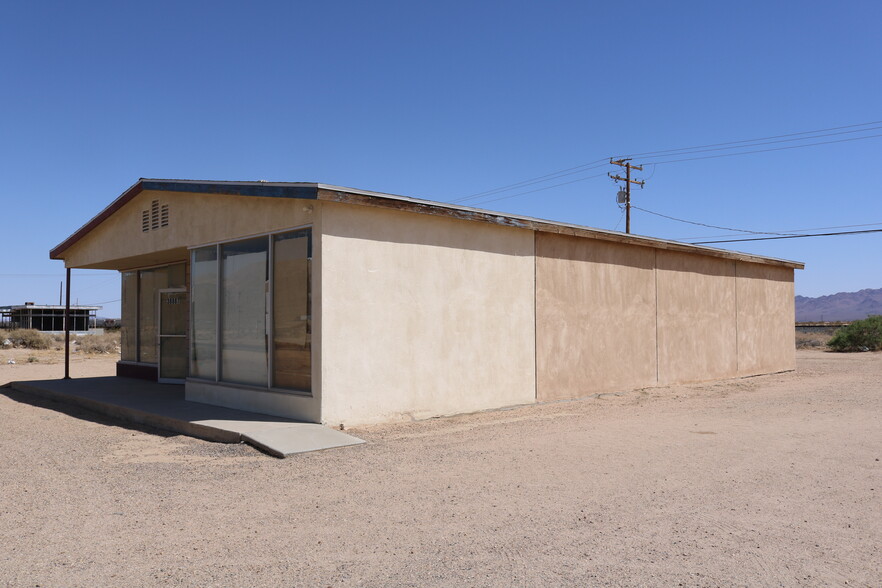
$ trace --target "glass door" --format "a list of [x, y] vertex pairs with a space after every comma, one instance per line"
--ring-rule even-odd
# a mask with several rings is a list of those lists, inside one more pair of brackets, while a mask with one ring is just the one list
[[159, 351], [159, 381], [165, 383], [182, 383], [188, 374], [188, 344], [187, 339], [189, 307], [186, 289], [165, 289], [159, 291]]

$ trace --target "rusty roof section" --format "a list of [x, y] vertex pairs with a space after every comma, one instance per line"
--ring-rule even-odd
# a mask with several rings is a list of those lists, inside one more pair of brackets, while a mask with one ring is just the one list
[[61, 259], [64, 252], [123, 206], [145, 190], [154, 191], [204, 193], [222, 195], [307, 199], [369, 206], [459, 219], [546, 232], [704, 255], [757, 263], [803, 269], [805, 264], [799, 262], [631, 234], [517, 215], [503, 213], [422, 199], [309, 182], [219, 181], [176, 180], [168, 179], [146, 179], [142, 178], [87, 223], [50, 251], [50, 259]]

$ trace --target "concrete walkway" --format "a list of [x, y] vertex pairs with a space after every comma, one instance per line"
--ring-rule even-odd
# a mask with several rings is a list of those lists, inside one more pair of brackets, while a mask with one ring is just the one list
[[116, 377], [101, 377], [64, 380], [48, 380], [11, 382], [11, 389], [67, 404], [71, 404], [124, 421], [136, 423], [211, 441], [230, 443], [246, 442], [276, 457], [285, 457], [293, 454], [365, 443], [360, 439], [319, 424], [298, 422], [282, 418], [188, 401], [184, 397], [184, 386], [158, 383], [144, 380]]

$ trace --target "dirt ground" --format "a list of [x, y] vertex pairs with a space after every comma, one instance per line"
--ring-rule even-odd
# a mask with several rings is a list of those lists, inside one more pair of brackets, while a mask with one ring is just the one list
[[[882, 355], [798, 351], [798, 372], [708, 384], [670, 387], [442, 419], [351, 430], [368, 444], [276, 460], [243, 445], [222, 445], [140, 429], [3, 389], [0, 399], [0, 585], [17, 586], [635, 586], [881, 586], [882, 577]], [[44, 371], [60, 369], [58, 364], [4, 364], [0, 366], [0, 384]], [[74, 376], [112, 369], [112, 357], [74, 363]]]
[[[14, 348], [0, 348], [0, 385], [13, 381], [63, 378], [64, 374], [64, 350], [34, 350]], [[78, 353], [71, 353], [70, 371], [72, 377], [94, 377], [115, 375], [115, 366], [120, 354], [87, 355]]]

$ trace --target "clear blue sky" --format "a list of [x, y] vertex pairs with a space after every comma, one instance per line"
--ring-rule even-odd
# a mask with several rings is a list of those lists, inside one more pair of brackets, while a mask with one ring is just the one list
[[[234, 180], [312, 181], [448, 201], [611, 156], [789, 134], [882, 120], [882, 2], [457, 2], [48, 2], [6, 2], [0, 24], [0, 189], [2, 193], [0, 304], [56, 302], [64, 264], [48, 260], [48, 251], [92, 217], [140, 177]], [[726, 227], [778, 231], [882, 222], [879, 175], [882, 137], [817, 146], [645, 167], [646, 189], [634, 193], [634, 204], [667, 215]], [[725, 247], [806, 262], [796, 281], [797, 293], [811, 296], [882, 286], [882, 233], [867, 235], [730, 244]], [[623, 227], [611, 179], [598, 177], [476, 206], [610, 229]], [[119, 316], [119, 283], [116, 273], [75, 269], [72, 296], [81, 303], [105, 303], [104, 316]], [[680, 240], [729, 233], [634, 212], [633, 232]], [[521, 192], [609, 171], [607, 166], [524, 188]], [[816, 142], [882, 134], [878, 129], [805, 141]], [[769, 148], [802, 144], [790, 142], [756, 147]], [[665, 160], [635, 157], [635, 163]]]

